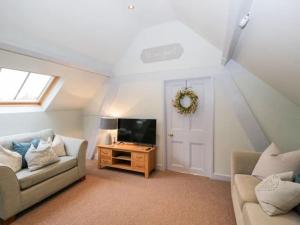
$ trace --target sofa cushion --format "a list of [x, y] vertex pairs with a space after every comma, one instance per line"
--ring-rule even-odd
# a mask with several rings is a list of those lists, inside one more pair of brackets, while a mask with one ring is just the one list
[[259, 203], [256, 197], [255, 190], [256, 185], [260, 183], [262, 181], [257, 178], [253, 176], [249, 175], [240, 174], [236, 174], [234, 177], [234, 184], [236, 188], [239, 199], [240, 207], [242, 210], [243, 205], [247, 202]]
[[60, 156], [65, 156], [66, 154], [64, 143], [60, 135], [55, 135], [54, 139], [52, 143], [52, 147], [57, 156], [62, 157]]
[[300, 163], [299, 165], [300, 157], [300, 149], [295, 151], [286, 152], [286, 153], [282, 152], [273, 142], [262, 154], [257, 163], [252, 173], [252, 175], [262, 179], [266, 178], [271, 175], [282, 173], [290, 171], [293, 171], [295, 174], [300, 173]]
[[30, 142], [26, 142], [16, 143], [14, 140], [12, 143], [12, 150], [18, 153], [22, 156], [22, 168], [26, 168], [28, 166], [26, 161], [25, 156], [31, 145], [33, 145], [36, 149], [39, 144], [40, 140], [38, 139], [34, 139]]
[[247, 225], [299, 225], [300, 223], [300, 216], [296, 214], [296, 213], [292, 211], [287, 214], [282, 215], [278, 216], [270, 216], [265, 213], [261, 208], [259, 204], [253, 203], [246, 203], [243, 208], [243, 212], [244, 224]]
[[272, 216], [281, 214], [285, 214], [295, 207], [300, 203], [300, 184], [292, 182], [293, 178], [293, 171], [289, 172], [279, 174], [272, 175], [265, 179], [259, 184], [256, 186], [255, 190], [257, 198], [262, 208], [268, 215]]
[[39, 145], [36, 149], [32, 144], [25, 156], [25, 158], [27, 162], [29, 170], [32, 171], [40, 169], [46, 166], [54, 163], [60, 160], [54, 151], [51, 146], [52, 142], [50, 138], [50, 136], [48, 141], [41, 140]]
[[32, 132], [28, 133], [20, 134], [13, 135], [0, 137], [0, 145], [1, 145], [5, 148], [12, 150], [12, 142], [30, 142], [34, 139], [40, 139], [47, 140], [50, 136], [53, 140], [54, 134], [53, 130], [49, 129], [45, 129], [47, 130], [43, 130], [36, 132]]
[[40, 169], [32, 172], [27, 168], [22, 170], [17, 173], [16, 174], [21, 189], [26, 189], [32, 186], [42, 182], [48, 179], [66, 171], [76, 166], [77, 164], [77, 160], [75, 157], [69, 156], [59, 157], [60, 161], [56, 163], [55, 163]]

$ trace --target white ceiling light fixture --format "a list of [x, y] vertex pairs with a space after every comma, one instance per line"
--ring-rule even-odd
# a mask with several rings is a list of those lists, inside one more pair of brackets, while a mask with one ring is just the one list
[[128, 5], [128, 7], [129, 10], [134, 10], [135, 8], [136, 7], [132, 4]]

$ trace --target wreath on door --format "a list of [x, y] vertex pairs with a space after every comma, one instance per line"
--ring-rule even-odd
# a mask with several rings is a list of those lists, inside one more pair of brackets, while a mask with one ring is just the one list
[[[173, 105], [177, 110], [178, 113], [183, 115], [187, 115], [195, 113], [198, 107], [198, 97], [196, 93], [192, 90], [188, 88], [184, 88], [186, 89], [180, 90], [178, 91], [176, 95], [174, 100], [172, 101]], [[189, 98], [190, 99], [190, 103], [188, 106], [184, 106], [182, 103], [182, 102], [185, 98]]]

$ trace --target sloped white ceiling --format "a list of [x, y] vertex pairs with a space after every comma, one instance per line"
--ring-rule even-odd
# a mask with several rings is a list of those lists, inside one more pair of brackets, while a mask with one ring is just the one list
[[[32, 46], [33, 41], [36, 45], [43, 46], [52, 46], [72, 54], [77, 53], [106, 64], [112, 65], [122, 54], [125, 50], [138, 31], [144, 27], [174, 19], [174, 14], [168, 1], [151, 0], [153, 1], [142, 1], [114, 0], [91, 0], [87, 1], [83, 0], [45, 0], [41, 1], [29, 0], [25, 1], [11, 0], [2, 0], [0, 4], [1, 11], [0, 18], [0, 27], [1, 29], [0, 38], [14, 42]], [[136, 10], [130, 12], [127, 8], [130, 2], [136, 3]]]
[[255, 0], [251, 9], [252, 14], [251, 19], [247, 27], [243, 30], [238, 44], [236, 49], [234, 58], [250, 71], [268, 83], [287, 97], [294, 102], [300, 105], [300, 22], [300, 1], [294, 0]]
[[125, 1], [115, 0], [88, 1], [82, 0], [63, 0], [52, 0], [40, 1], [30, 0], [26, 1], [10, 0], [2, 0], [0, 5], [1, 11], [0, 18], [1, 36], [17, 42], [22, 39], [26, 45], [36, 41], [36, 44], [54, 46], [65, 51], [76, 52], [106, 64], [112, 64], [126, 48], [129, 42], [134, 36], [139, 27], [139, 21], [134, 18], [128, 11]]
[[[61, 59], [70, 60], [69, 65], [76, 64], [80, 69], [93, 68], [88, 71], [97, 71], [101, 72], [112, 71], [117, 62], [125, 55], [128, 48], [138, 34], [149, 27], [172, 21], [180, 21], [192, 29], [203, 38], [222, 50], [224, 46], [230, 6], [235, 1], [231, 0], [115, 0], [45, 0], [41, 1], [31, 0], [22, 1], [16, 0], [0, 0], [0, 49], [3, 42], [12, 45]], [[242, 32], [240, 41], [237, 46], [234, 58], [249, 70], [271, 85], [296, 103], [300, 104], [299, 74], [300, 70], [300, 2], [296, 0], [254, 0], [251, 20], [247, 28]], [[128, 4], [135, 4], [135, 10], [128, 10]]]
[[224, 40], [225, 40], [228, 17], [231, 0], [172, 0], [172, 5], [176, 14], [179, 19], [191, 28], [208, 41], [220, 49], [223, 49]]
[[[89, 61], [95, 63], [101, 63], [107, 67], [107, 65], [113, 66], [123, 54], [138, 32], [147, 27], [174, 20], [181, 20], [195, 30], [202, 36], [222, 50], [222, 43], [225, 32], [227, 9], [230, 0], [218, 1], [220, 0], [150, 0], [75, 0], [45, 0], [41, 1], [31, 0], [22, 1], [16, 0], [1, 0], [0, 5], [1, 10], [0, 17], [0, 42], [8, 42], [13, 45], [51, 54], [57, 57], [71, 58], [78, 54], [77, 61]], [[128, 4], [135, 4], [135, 10], [128, 10]], [[86, 60], [82, 59], [85, 55]]]
[[[16, 0], [0, 0], [0, 50], [3, 45], [7, 51], [7, 45], [10, 51], [40, 58], [50, 62], [43, 62], [37, 59], [32, 58], [7, 52], [1, 52], [0, 59], [0, 64], [5, 67], [58, 75], [64, 78], [65, 82], [63, 87], [50, 105], [49, 110], [83, 108], [102, 87], [103, 77], [99, 75], [99, 79], [92, 73], [71, 69], [51, 63], [56, 62], [90, 71], [97, 71], [101, 75], [112, 75], [105, 73], [111, 71], [122, 58], [139, 33], [157, 25], [179, 20], [193, 28], [197, 28], [197, 34], [203, 32], [204, 38], [214, 44], [221, 49], [220, 44], [224, 34], [225, 21], [223, 21], [225, 15], [226, 7], [222, 11], [212, 9], [217, 5], [218, 0], [189, 1], [169, 0], [51, 0], [36, 1], [32, 0], [20, 1]], [[128, 10], [128, 4], [135, 4], [135, 10]], [[211, 25], [216, 19], [218, 26]], [[173, 38], [177, 40], [178, 36]], [[222, 7], [226, 4], [222, 3]]]

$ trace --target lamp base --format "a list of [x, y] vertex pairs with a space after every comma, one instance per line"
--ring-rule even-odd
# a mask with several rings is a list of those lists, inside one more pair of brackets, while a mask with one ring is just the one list
[[106, 132], [106, 135], [104, 140], [104, 144], [107, 145], [112, 145], [112, 137], [110, 132]]

